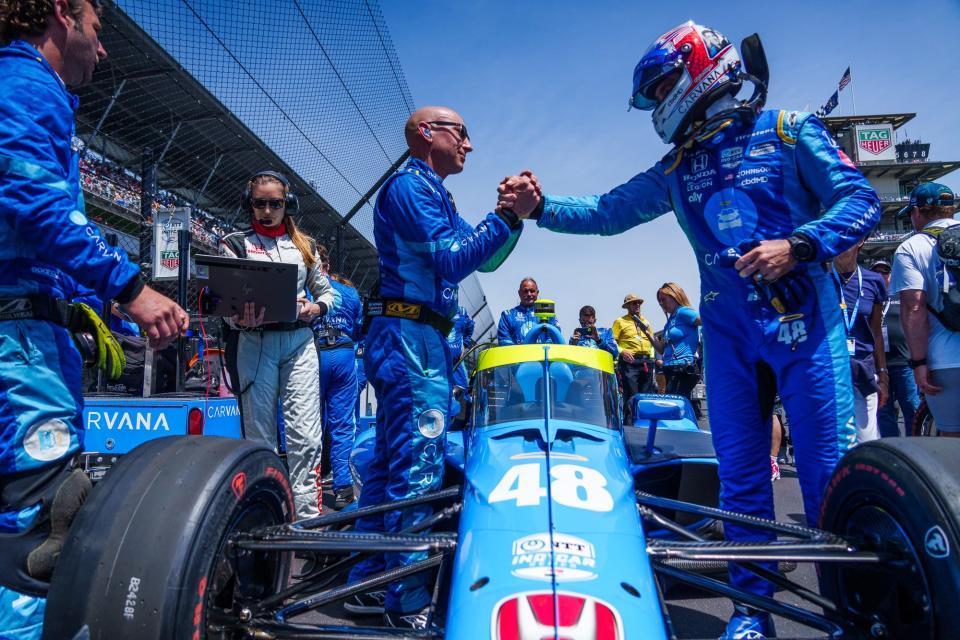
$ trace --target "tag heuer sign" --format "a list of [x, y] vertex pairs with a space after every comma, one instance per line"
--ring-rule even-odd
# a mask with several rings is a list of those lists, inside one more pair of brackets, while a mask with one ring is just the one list
[[894, 162], [896, 158], [893, 126], [889, 124], [872, 124], [868, 125], [856, 125], [856, 132], [857, 155], [859, 161], [883, 161]]
[[858, 143], [861, 148], [866, 150], [875, 155], [878, 155], [891, 146], [890, 132], [885, 128], [874, 129], [861, 129], [858, 133]]
[[179, 251], [161, 251], [161, 265], [167, 269], [174, 270], [178, 268], [180, 263]]

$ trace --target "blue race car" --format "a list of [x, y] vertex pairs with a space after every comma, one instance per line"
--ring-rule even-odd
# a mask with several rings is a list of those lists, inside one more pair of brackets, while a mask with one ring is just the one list
[[[124, 457], [96, 488], [71, 529], [50, 593], [45, 633], [51, 638], [72, 638], [85, 624], [91, 638], [447, 638], [497, 640], [557, 638], [668, 638], [674, 636], [661, 595], [661, 580], [682, 582], [823, 630], [828, 637], [949, 638], [960, 628], [960, 609], [953, 604], [960, 587], [959, 443], [945, 439], [886, 439], [854, 448], [838, 465], [823, 505], [821, 529], [755, 519], [719, 509], [716, 464], [709, 433], [698, 429], [688, 401], [670, 396], [633, 397], [639, 426], [623, 427], [612, 358], [601, 350], [547, 343], [491, 348], [479, 354], [466, 427], [446, 435], [445, 488], [431, 495], [292, 523], [293, 498], [283, 465], [273, 452], [253, 443], [215, 438], [170, 438], [148, 443]], [[418, 571], [435, 578], [430, 629], [420, 632], [325, 622], [310, 613]], [[701, 569], [738, 561], [811, 604], [808, 609], [739, 591]], [[357, 517], [428, 503], [433, 516], [399, 535], [352, 532]], [[348, 585], [344, 574], [368, 553], [427, 551], [425, 560]], [[811, 591], [754, 562], [819, 562], [821, 593]], [[745, 523], [779, 534], [776, 542], [728, 543], [714, 538], [721, 522]], [[358, 433], [352, 463], [359, 481], [370, 455], [372, 431]], [[312, 560], [296, 579], [289, 577], [295, 552]]]

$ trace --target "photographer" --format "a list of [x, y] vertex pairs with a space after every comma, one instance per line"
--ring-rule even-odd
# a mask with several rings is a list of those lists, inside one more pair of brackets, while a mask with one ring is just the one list
[[318, 470], [322, 445], [322, 430], [319, 396], [319, 363], [310, 323], [327, 312], [333, 301], [333, 294], [319, 258], [315, 241], [301, 232], [292, 218], [298, 207], [296, 196], [289, 191], [289, 184], [285, 176], [271, 171], [260, 171], [248, 181], [241, 198], [241, 208], [251, 216], [251, 229], [226, 236], [221, 240], [220, 251], [224, 256], [298, 264], [298, 292], [310, 290], [314, 303], [301, 295], [298, 299], [299, 314], [296, 322], [264, 322], [265, 308], [255, 309], [255, 303], [246, 303], [243, 316], [235, 315], [228, 322], [240, 331], [236, 352], [238, 374], [237, 391], [242, 407], [242, 419], [245, 437], [263, 441], [277, 449], [277, 401], [281, 400], [288, 463], [298, 518], [317, 516], [322, 508]]
[[575, 329], [572, 337], [568, 341], [570, 345], [602, 349], [609, 352], [616, 361], [619, 351], [610, 329], [605, 328], [597, 329], [596, 324], [596, 313], [594, 307], [587, 305], [580, 308], [579, 315], [580, 328]]

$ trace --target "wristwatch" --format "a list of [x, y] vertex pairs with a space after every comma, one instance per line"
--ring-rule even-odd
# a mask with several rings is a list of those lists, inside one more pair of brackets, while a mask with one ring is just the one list
[[810, 239], [805, 235], [801, 233], [795, 233], [786, 238], [790, 245], [790, 254], [799, 262], [812, 262], [816, 257], [816, 248]]
[[907, 364], [911, 369], [915, 369], [921, 366], [928, 365], [926, 357], [916, 360], [908, 359]]

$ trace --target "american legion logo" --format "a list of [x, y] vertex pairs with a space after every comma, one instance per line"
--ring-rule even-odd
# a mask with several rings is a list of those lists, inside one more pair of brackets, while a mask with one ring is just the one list
[[891, 136], [891, 132], [889, 128], [864, 128], [858, 130], [858, 146], [862, 149], [875, 155], [879, 155], [884, 151], [892, 146]]

